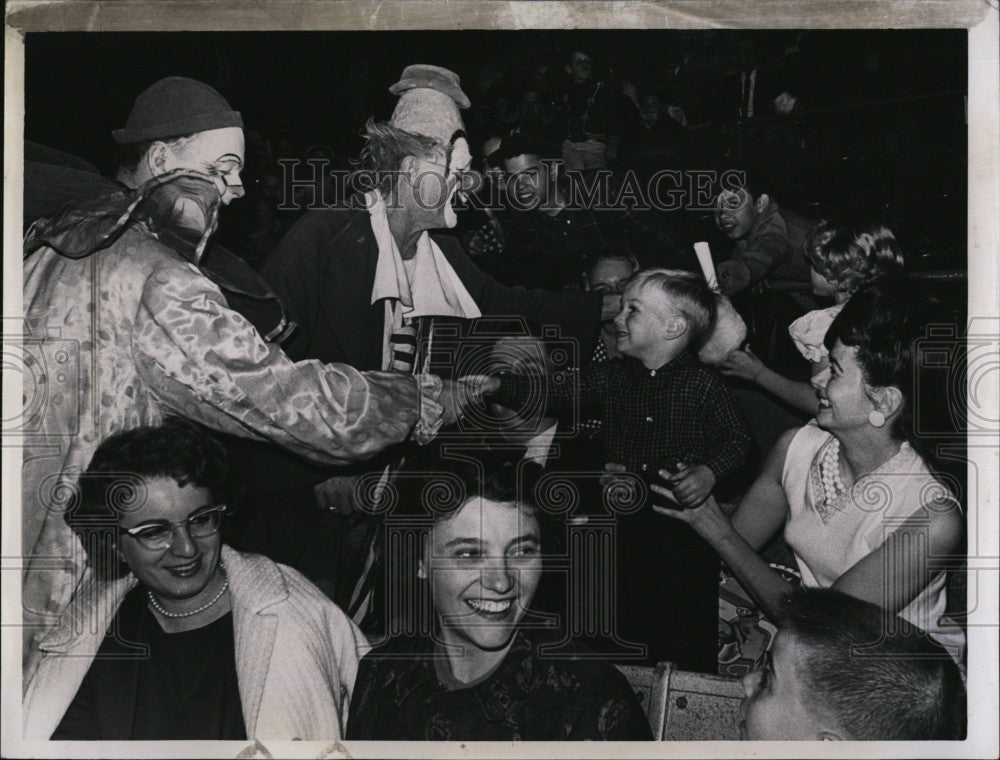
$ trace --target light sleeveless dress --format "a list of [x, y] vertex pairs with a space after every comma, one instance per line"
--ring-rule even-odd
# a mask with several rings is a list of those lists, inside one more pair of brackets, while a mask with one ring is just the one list
[[[820, 428], [813, 421], [800, 429], [791, 442], [785, 458], [782, 481], [790, 509], [783, 535], [794, 553], [804, 586], [825, 588], [832, 586], [843, 573], [880, 546], [901, 521], [924, 512], [924, 504], [935, 510], [946, 509], [957, 503], [946, 487], [934, 478], [919, 455], [905, 442], [898, 453], [872, 473], [862, 477], [831, 505], [826, 504], [819, 464], [823, 453], [834, 437]], [[960, 626], [943, 620], [946, 604], [946, 573], [940, 572], [912, 602], [899, 612], [899, 616], [924, 630], [961, 663], [966, 637]]]

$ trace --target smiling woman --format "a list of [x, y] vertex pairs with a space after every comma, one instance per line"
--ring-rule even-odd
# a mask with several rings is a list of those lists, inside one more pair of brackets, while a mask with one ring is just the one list
[[229, 471], [223, 447], [189, 423], [170, 419], [159, 427], [142, 427], [112, 436], [101, 444], [80, 481], [79, 496], [65, 518], [84, 546], [93, 581], [82, 585], [61, 620], [41, 641], [42, 659], [25, 692], [25, 737], [77, 740], [188, 739], [339, 739], [363, 637], [350, 620], [300, 575], [265, 558], [236, 552], [223, 545], [219, 532], [226, 506], [222, 501]]
[[547, 621], [529, 610], [542, 573], [542, 528], [532, 486], [537, 465], [506, 453], [476, 452], [474, 459], [442, 459], [415, 478], [411, 508], [423, 513], [423, 527], [416, 564], [417, 593], [429, 598], [432, 608], [429, 629], [391, 639], [361, 660], [346, 738], [393, 740], [518, 740], [651, 739], [650, 728], [629, 683], [611, 666], [586, 657], [583, 651], [546, 657], [542, 643], [561, 644], [557, 633], [538, 631]]
[[[750, 487], [730, 520], [711, 497], [695, 510], [663, 510], [663, 515], [689, 523], [717, 552], [771, 620], [780, 619], [780, 600], [790, 585], [756, 553], [781, 529], [806, 587], [834, 589], [882, 607], [925, 632], [959, 663], [964, 661], [965, 633], [957, 621], [948, 618], [946, 562], [960, 562], [965, 528], [960, 501], [932, 472], [934, 453], [918, 424], [917, 406], [954, 402], [927, 392], [930, 365], [921, 354], [921, 342], [942, 319], [938, 303], [910, 281], [873, 282], [850, 298], [825, 335], [831, 371], [818, 390], [818, 413], [808, 425], [786, 432], [771, 452], [757, 481]], [[664, 486], [652, 485], [654, 492], [666, 493]]]

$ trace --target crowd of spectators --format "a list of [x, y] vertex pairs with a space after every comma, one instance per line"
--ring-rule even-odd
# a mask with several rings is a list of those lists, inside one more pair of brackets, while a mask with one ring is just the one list
[[[925, 530], [932, 557], [961, 556], [965, 504], [914, 421], [931, 394], [914, 348], [929, 326], [961, 303], [921, 296], [907, 194], [874, 203], [905, 184], [895, 167], [877, 193], [871, 167], [832, 189], [815, 179], [839, 146], [824, 142], [815, 117], [869, 108], [893, 94], [874, 39], [834, 76], [818, 62], [823, 35], [799, 34], [782, 47], [755, 35], [689, 37], [653, 72], [618, 67], [622, 53], [577, 44], [545, 55], [499, 55], [465, 76], [427, 63], [407, 66], [388, 92], [398, 98], [388, 120], [356, 97], [327, 139], [310, 140], [291, 120], [256, 129], [214, 88], [186, 77], [167, 77], [143, 91], [114, 140], [120, 148], [114, 183], [74, 158], [35, 146], [26, 164], [25, 305], [44, 368], [68, 337], [81, 345], [82, 405], [46, 405], [24, 462], [26, 732], [39, 738], [294, 738], [513, 739], [649, 739], [642, 711], [621, 675], [603, 660], [747, 675], [742, 713], [746, 738], [958, 738], [963, 734], [965, 637], [947, 572], [922, 556], [898, 570], [903, 543]], [[900, 716], [898, 737], [842, 706], [853, 698], [842, 653], [881, 626], [893, 634], [879, 643], [909, 666], [865, 666], [920, 700], [872, 692]], [[95, 623], [82, 638], [72, 623], [93, 614], [93, 598], [156, 653], [141, 665], [108, 664], [121, 643]], [[719, 572], [724, 565], [760, 646], [722, 641]], [[274, 651], [293, 675], [275, 679], [254, 662]], [[560, 504], [542, 486], [554, 474], [575, 494]], [[122, 504], [111, 499], [117, 468], [132, 476]], [[583, 646], [556, 664], [537, 645], [562, 646]], [[764, 677], [808, 695], [799, 701], [763, 685]], [[846, 610], [852, 624], [823, 637], [836, 612]], [[59, 491], [82, 494], [62, 511], [53, 508]], [[718, 361], [702, 349], [733, 335]], [[796, 648], [818, 652], [808, 667], [790, 653]], [[166, 680], [196, 650], [196, 668]], [[422, 613], [423, 629], [407, 629], [406, 613]], [[281, 625], [258, 623], [273, 605]], [[795, 704], [787, 725], [774, 716]]]

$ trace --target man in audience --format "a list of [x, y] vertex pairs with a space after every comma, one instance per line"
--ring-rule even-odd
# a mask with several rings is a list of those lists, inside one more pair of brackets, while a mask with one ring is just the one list
[[[491, 159], [502, 164], [506, 177], [507, 210], [499, 217], [504, 230], [502, 267], [496, 273], [500, 279], [508, 278], [513, 283], [556, 288], [579, 282], [580, 275], [601, 255], [634, 253], [641, 262], [651, 265], [697, 270], [697, 264], [693, 254], [678, 243], [667, 222], [654, 211], [636, 210], [616, 201], [617, 187], [597, 185], [598, 191], [592, 199], [584, 192], [575, 192], [561, 177], [550, 147], [531, 135], [515, 135], [504, 139]], [[470, 245], [478, 248], [481, 242], [474, 239]]]
[[606, 168], [616, 158], [621, 137], [622, 119], [617, 89], [609, 83], [595, 77], [593, 59], [586, 51], [572, 50], [568, 58], [565, 69], [571, 78], [563, 96], [567, 111], [568, 133], [562, 147], [562, 158], [567, 169], [585, 170]]
[[753, 740], [957, 740], [965, 737], [966, 695], [960, 670], [948, 654], [920, 631], [896, 617], [890, 617], [877, 606], [834, 590], [801, 588], [787, 598], [784, 616], [764, 667], [747, 675], [742, 681], [747, 695], [741, 706], [741, 737]]

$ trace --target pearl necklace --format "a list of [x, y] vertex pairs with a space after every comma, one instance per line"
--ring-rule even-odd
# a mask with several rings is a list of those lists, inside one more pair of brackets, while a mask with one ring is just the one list
[[834, 437], [828, 445], [820, 464], [820, 472], [826, 503], [832, 506], [840, 494], [844, 492], [846, 488], [841, 477], [839, 459], [840, 447], [839, 440]]
[[[180, 613], [170, 612], [163, 608], [157, 601], [151, 590], [147, 590], [147, 595], [150, 603], [157, 612], [166, 617], [171, 618], [184, 618], [193, 616], [208, 609], [217, 603], [228, 590], [228, 578], [227, 576], [223, 586], [220, 590], [210, 601], [194, 610]], [[220, 561], [219, 566], [225, 576], [225, 565]]]

